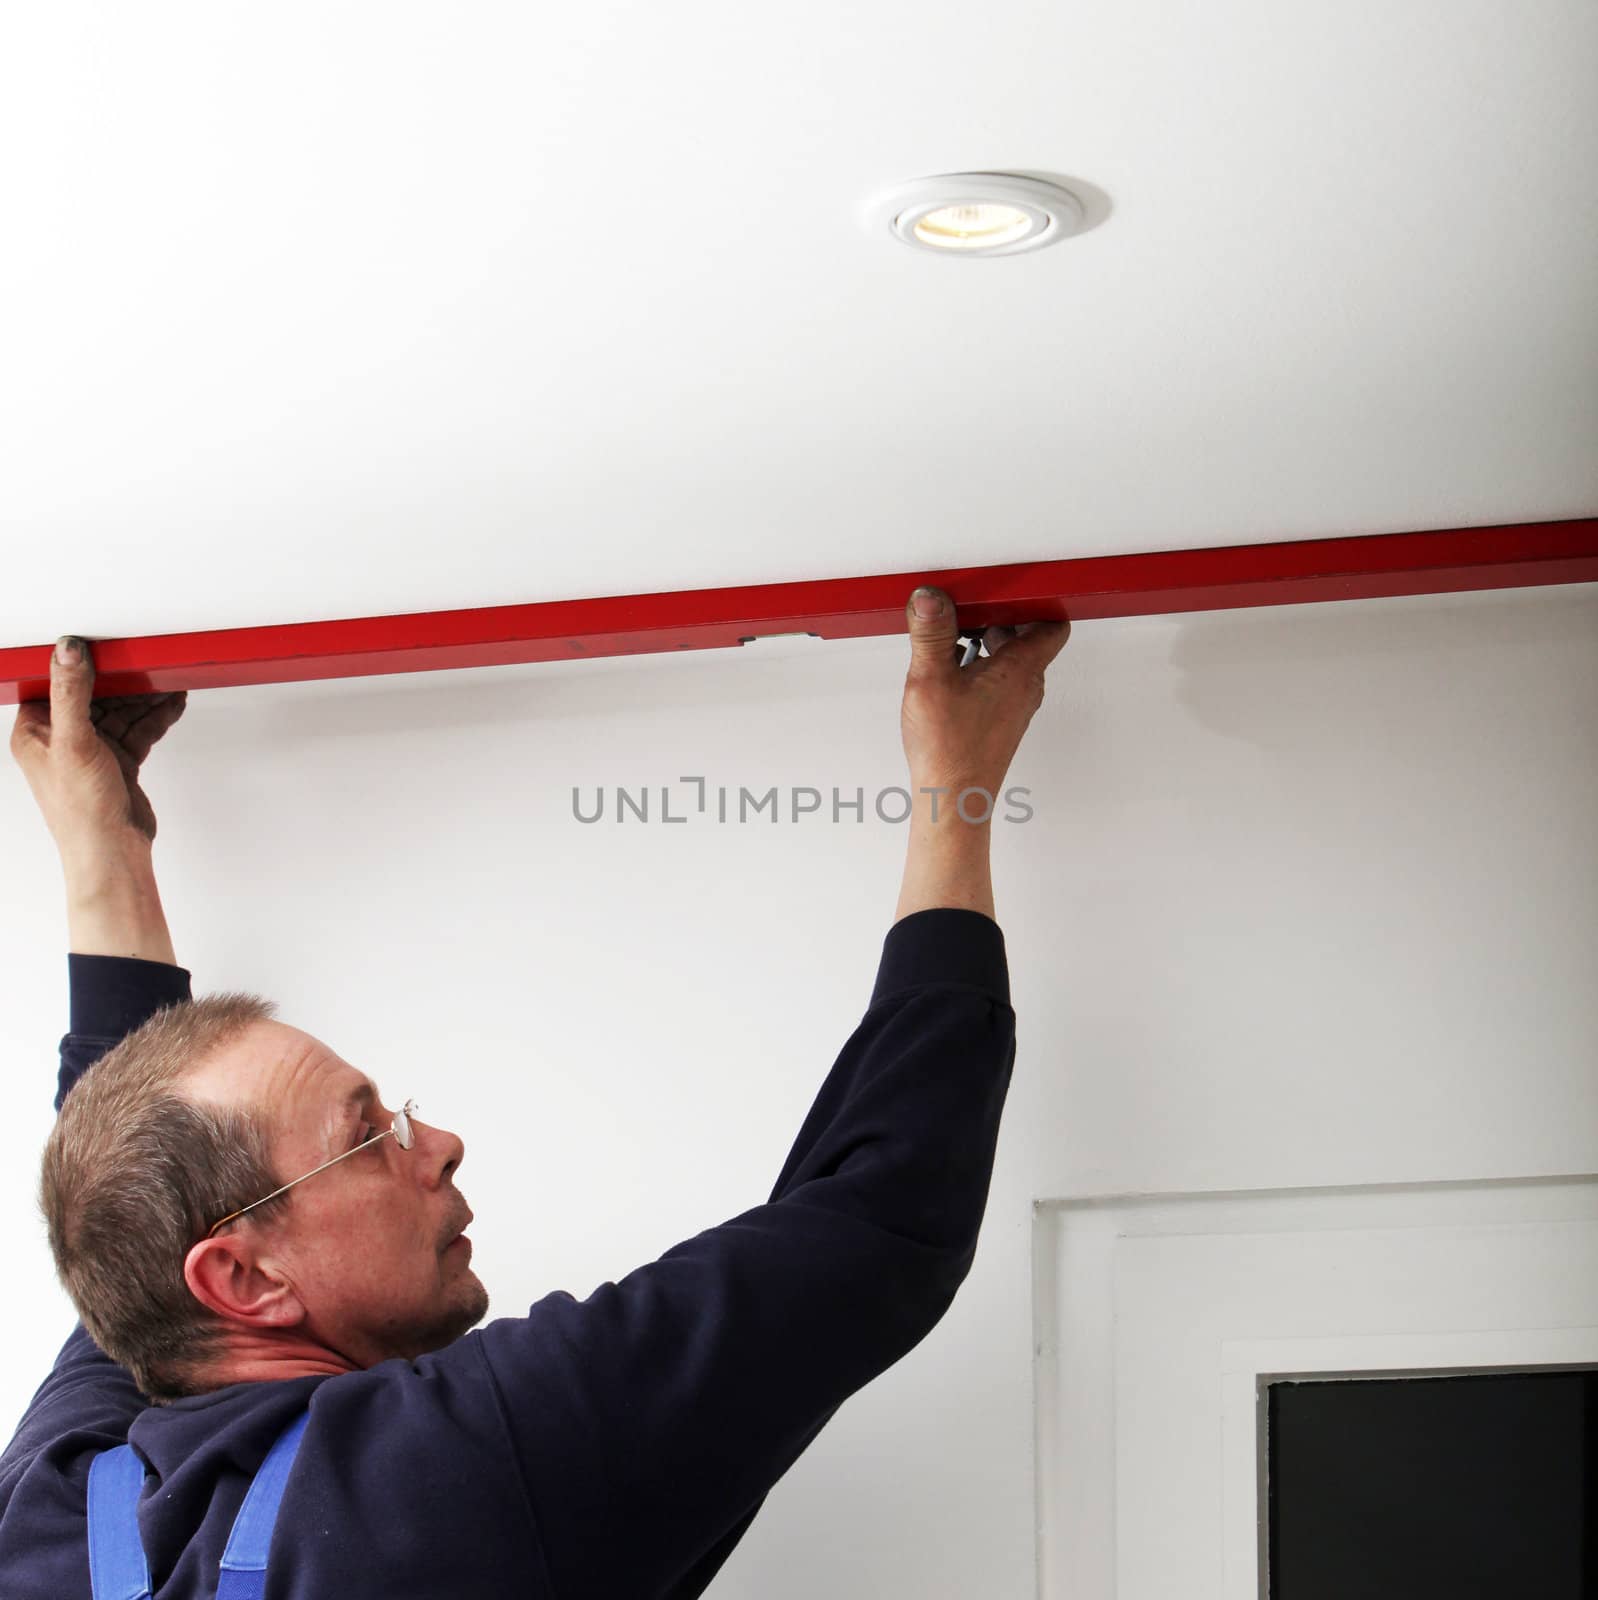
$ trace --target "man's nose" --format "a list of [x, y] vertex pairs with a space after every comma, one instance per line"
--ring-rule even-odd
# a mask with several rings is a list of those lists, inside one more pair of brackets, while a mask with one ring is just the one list
[[450, 1178], [464, 1159], [464, 1144], [457, 1134], [443, 1129], [421, 1124], [425, 1132], [426, 1155], [424, 1169], [428, 1176], [430, 1186], [437, 1186]]

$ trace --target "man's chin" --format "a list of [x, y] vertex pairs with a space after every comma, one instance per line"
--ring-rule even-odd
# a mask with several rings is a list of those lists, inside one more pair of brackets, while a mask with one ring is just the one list
[[456, 1286], [449, 1304], [441, 1309], [436, 1319], [415, 1333], [416, 1354], [435, 1352], [452, 1344], [482, 1321], [489, 1309], [489, 1296], [481, 1281], [468, 1270], [463, 1281]]
[[486, 1288], [476, 1276], [468, 1270], [465, 1303], [460, 1310], [464, 1319], [456, 1338], [472, 1329], [487, 1315], [490, 1299]]

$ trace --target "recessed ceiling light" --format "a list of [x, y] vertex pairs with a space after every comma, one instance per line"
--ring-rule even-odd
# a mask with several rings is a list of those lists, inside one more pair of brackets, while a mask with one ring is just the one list
[[1081, 229], [1085, 209], [1075, 195], [1058, 185], [1012, 174], [974, 172], [917, 179], [876, 197], [865, 210], [866, 223], [873, 232], [885, 225], [898, 237], [913, 246], [951, 256], [983, 257], [1014, 254], [1046, 247]]

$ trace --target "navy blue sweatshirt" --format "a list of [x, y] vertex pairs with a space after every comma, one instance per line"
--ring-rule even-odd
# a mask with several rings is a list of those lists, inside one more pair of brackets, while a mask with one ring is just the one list
[[[995, 921], [971, 910], [935, 909], [911, 914], [888, 930], [870, 1006], [822, 1085], [767, 1202], [683, 1242], [580, 1302], [561, 1290], [413, 1362], [395, 1358], [358, 1373], [244, 1382], [154, 1407], [77, 1325], [0, 1459], [0, 1595], [5, 1600], [88, 1600], [85, 1488], [93, 1455], [128, 1440], [147, 1467], [138, 1518], [156, 1600], [214, 1596], [222, 1550], [250, 1480], [281, 1430], [308, 1404], [309, 1418], [270, 1546], [266, 1599], [680, 1600], [703, 1593], [774, 1487], [844, 1401], [911, 1351], [943, 1317], [974, 1259], [1016, 1047], [1003, 936]], [[58, 1108], [84, 1069], [161, 1007], [190, 998], [190, 972], [161, 962], [69, 953], [70, 1031], [62, 1040]]]

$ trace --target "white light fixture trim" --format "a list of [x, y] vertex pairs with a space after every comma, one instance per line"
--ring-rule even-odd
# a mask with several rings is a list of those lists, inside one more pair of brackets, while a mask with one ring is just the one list
[[877, 196], [865, 209], [866, 226], [875, 233], [884, 226], [908, 244], [937, 254], [958, 257], [985, 257], [1014, 254], [1048, 247], [1082, 228], [1085, 210], [1076, 195], [1058, 185], [1012, 174], [975, 172], [943, 175], [914, 180]]

